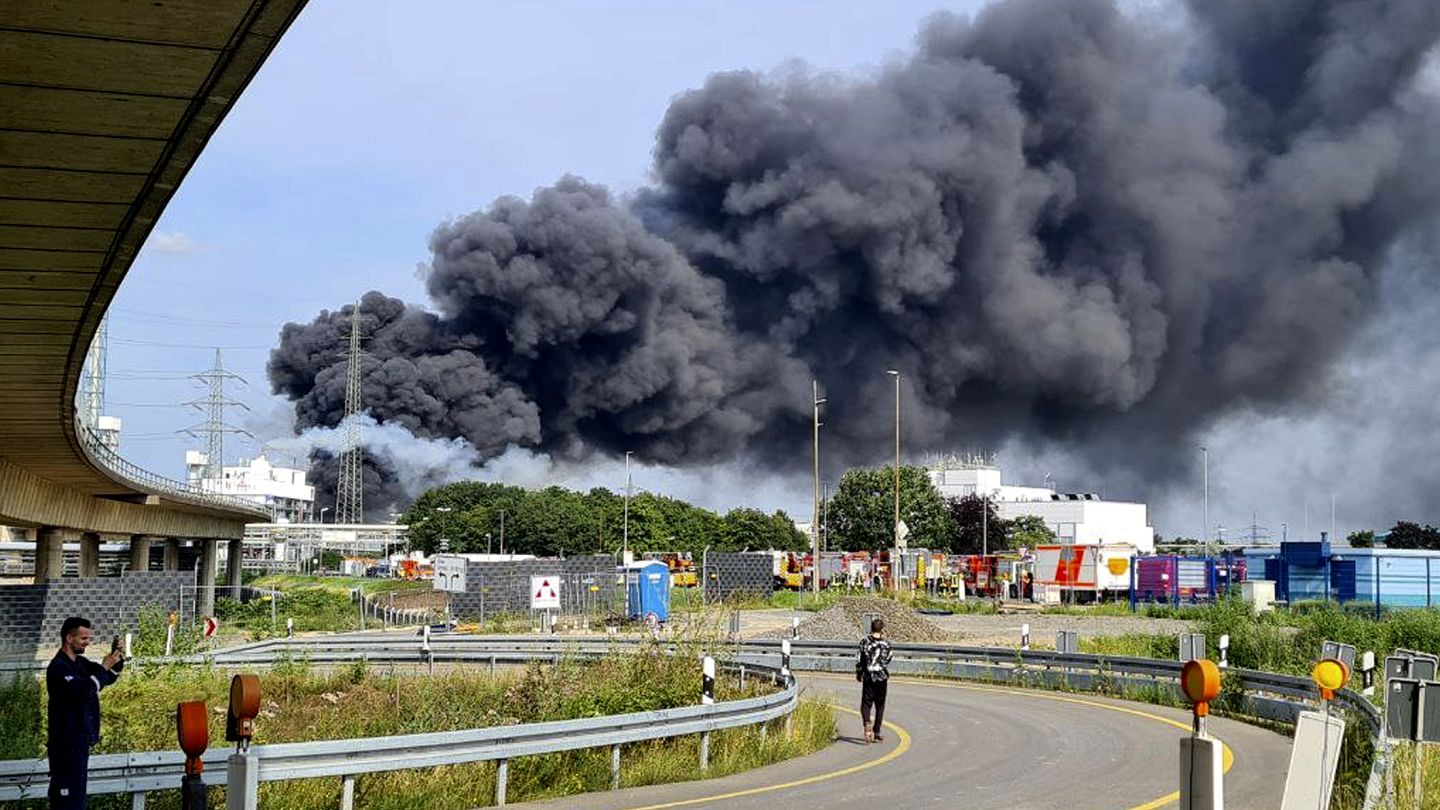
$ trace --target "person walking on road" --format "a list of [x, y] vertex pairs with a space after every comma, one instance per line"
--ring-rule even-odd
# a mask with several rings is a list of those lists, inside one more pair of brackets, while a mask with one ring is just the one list
[[86, 804], [89, 749], [100, 740], [99, 692], [116, 681], [123, 666], [123, 658], [118, 639], [100, 663], [90, 661], [83, 654], [93, 638], [90, 621], [80, 617], [66, 618], [61, 630], [62, 646], [46, 668], [46, 686], [48, 698], [48, 722], [47, 745], [50, 772], [49, 807], [58, 810], [84, 810]]
[[[862, 685], [861, 714], [866, 742], [883, 742], [884, 738], [882, 733], [889, 674], [888, 667], [891, 661], [891, 646], [884, 636], [884, 620], [878, 617], [872, 620], [869, 634], [861, 641], [857, 666], [857, 674]], [[871, 718], [872, 706], [874, 710], [873, 725]]]

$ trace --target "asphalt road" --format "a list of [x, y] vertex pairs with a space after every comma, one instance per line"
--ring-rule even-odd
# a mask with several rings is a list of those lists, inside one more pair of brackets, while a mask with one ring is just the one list
[[[531, 810], [657, 810], [674, 807], [762, 809], [791, 808], [1020, 808], [1039, 810], [1144, 809], [1178, 806], [1178, 739], [1189, 732], [1188, 712], [1083, 695], [898, 678], [890, 688], [885, 742], [867, 746], [860, 741], [859, 713], [838, 712], [841, 739], [811, 756], [724, 778], [576, 796], [561, 800], [513, 805]], [[1284, 736], [1236, 722], [1211, 718], [1211, 733], [1229, 745], [1234, 757], [1226, 778], [1226, 806], [1232, 810], [1269, 810], [1280, 805], [1290, 741]], [[858, 684], [840, 677], [809, 676], [801, 678], [806, 689], [835, 695], [838, 706], [858, 708]]]

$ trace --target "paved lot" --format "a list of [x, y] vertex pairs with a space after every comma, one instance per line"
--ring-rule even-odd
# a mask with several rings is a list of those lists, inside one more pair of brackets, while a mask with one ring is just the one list
[[[726, 778], [578, 796], [556, 801], [515, 805], [530, 810], [656, 810], [673, 807], [737, 808], [741, 810], [773, 810], [777, 807], [876, 808], [1015, 808], [1045, 810], [1162, 807], [1178, 786], [1178, 740], [1188, 732], [1189, 715], [1181, 711], [1081, 695], [898, 679], [892, 684], [887, 717], [894, 725], [883, 744], [867, 746], [859, 742], [859, 718], [840, 712], [841, 736], [831, 747], [806, 757]], [[1272, 732], [1216, 718], [1211, 720], [1211, 731], [1229, 745], [1235, 758], [1226, 780], [1226, 805], [1234, 810], [1271, 810], [1279, 805], [1290, 740]], [[812, 676], [801, 679], [808, 689], [834, 695], [842, 707], [857, 702], [855, 682], [840, 677]]]

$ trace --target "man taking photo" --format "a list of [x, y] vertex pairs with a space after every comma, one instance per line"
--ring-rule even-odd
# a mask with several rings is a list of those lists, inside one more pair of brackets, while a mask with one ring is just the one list
[[90, 748], [100, 741], [100, 691], [116, 681], [123, 666], [123, 654], [118, 636], [109, 654], [98, 663], [88, 660], [83, 654], [92, 640], [92, 625], [85, 617], [66, 618], [61, 630], [62, 645], [46, 669], [46, 684], [48, 699], [48, 729], [47, 744], [50, 773], [49, 800], [51, 808], [69, 810], [86, 808], [88, 762]]

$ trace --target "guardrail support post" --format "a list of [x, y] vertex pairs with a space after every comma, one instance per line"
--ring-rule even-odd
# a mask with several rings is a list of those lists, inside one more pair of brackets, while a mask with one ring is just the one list
[[508, 759], [499, 759], [497, 763], [495, 806], [504, 806], [506, 802], [506, 791], [508, 775]]
[[227, 763], [227, 810], [258, 810], [258, 788], [259, 764], [257, 758], [248, 753], [236, 753], [229, 757]]
[[620, 786], [620, 774], [621, 746], [618, 744], [611, 746], [611, 790], [617, 790]]
[[136, 792], [131, 793], [131, 810], [144, 810], [146, 801], [146, 794], [143, 792]]
[[341, 810], [353, 810], [354, 806], [354, 800], [355, 778], [353, 774], [347, 774], [342, 777]]
[[785, 735], [787, 739], [793, 738], [793, 712], [789, 714], [786, 714], [784, 723]]
[[701, 734], [700, 740], [699, 757], [699, 766], [701, 771], [708, 771], [709, 763], [710, 732], [706, 731]]

